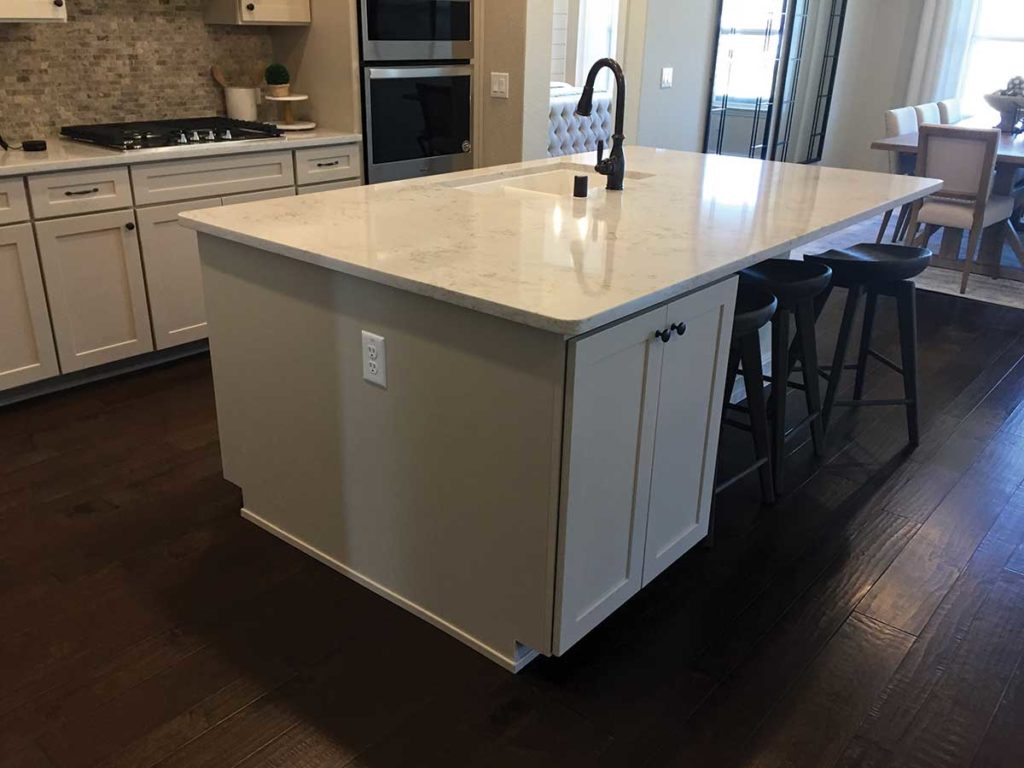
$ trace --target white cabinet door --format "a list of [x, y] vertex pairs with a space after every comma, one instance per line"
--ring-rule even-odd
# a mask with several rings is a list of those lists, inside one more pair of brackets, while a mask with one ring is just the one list
[[170, 348], [185, 343], [206, 338], [206, 317], [196, 232], [181, 225], [177, 218], [181, 212], [221, 206], [220, 198], [210, 200], [178, 203], [137, 210], [138, 224], [155, 345], [158, 350]]
[[36, 223], [41, 262], [46, 283], [61, 369], [67, 373], [153, 351], [153, 344], [134, 214], [130, 211], [116, 211]]
[[714, 482], [727, 362], [735, 304], [736, 280], [731, 279], [669, 305], [667, 321], [670, 326], [685, 327], [684, 335], [674, 334], [670, 343], [664, 344], [651, 473], [643, 580], [644, 586], [707, 535]]
[[240, 16], [242, 23], [263, 24], [301, 24], [310, 23], [311, 17], [310, 0], [238, 0], [240, 9]]
[[49, 21], [67, 21], [67, 3], [73, 0], [0, 0], [0, 22]]
[[666, 311], [664, 307], [569, 344], [570, 388], [567, 400], [559, 542], [555, 627], [555, 653], [563, 653], [638, 591], [642, 582], [649, 479], [663, 349], [665, 345], [654, 334], [666, 328]]
[[26, 223], [12, 226], [0, 227], [0, 390], [13, 388], [59, 374], [48, 308], [31, 225]]

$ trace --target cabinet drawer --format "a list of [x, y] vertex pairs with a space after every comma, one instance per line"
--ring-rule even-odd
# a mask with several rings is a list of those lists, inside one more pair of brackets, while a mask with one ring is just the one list
[[270, 200], [295, 196], [295, 188], [285, 188], [259, 192], [228, 196], [224, 197], [221, 201], [222, 205], [227, 206], [244, 203]]
[[0, 180], [0, 225], [11, 224], [29, 220], [29, 211], [23, 178], [16, 179]]
[[276, 152], [137, 165], [131, 171], [136, 203], [140, 205], [170, 202], [257, 191], [293, 186], [295, 178], [291, 151]]
[[84, 171], [28, 176], [28, 187], [34, 214], [37, 219], [104, 211], [132, 207], [132, 195], [127, 168], [119, 167]]
[[328, 191], [359, 187], [363, 185], [361, 179], [358, 178], [345, 181], [321, 183], [299, 187], [298, 192], [299, 195], [305, 195]]
[[295, 151], [296, 179], [299, 185], [361, 178], [361, 149], [359, 144], [322, 147]]

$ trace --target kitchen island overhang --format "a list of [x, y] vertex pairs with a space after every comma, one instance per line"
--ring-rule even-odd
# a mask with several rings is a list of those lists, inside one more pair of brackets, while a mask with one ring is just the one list
[[[586, 202], [558, 193], [564, 176], [578, 172], [593, 156], [548, 161], [188, 214], [182, 220], [199, 230], [225, 476], [243, 489], [246, 517], [514, 670], [538, 654], [562, 654], [706, 534], [737, 270], [939, 188], [930, 180], [633, 149], [625, 193], [595, 190]], [[362, 330], [387, 339], [387, 389], [363, 381]], [[682, 323], [687, 333], [664, 343], [655, 334]]]

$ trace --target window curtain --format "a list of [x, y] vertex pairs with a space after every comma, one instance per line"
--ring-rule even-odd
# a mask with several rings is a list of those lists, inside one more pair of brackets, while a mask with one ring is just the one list
[[919, 35], [908, 89], [907, 104], [914, 105], [960, 96], [974, 27], [980, 0], [925, 0], [921, 20]]

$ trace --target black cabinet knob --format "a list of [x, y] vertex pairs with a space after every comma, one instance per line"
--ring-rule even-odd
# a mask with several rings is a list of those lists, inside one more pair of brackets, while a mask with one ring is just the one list
[[126, 224], [126, 230], [130, 231], [134, 231], [136, 229], [136, 225], [135, 224], [130, 222]]
[[64, 0], [54, 0], [54, 5], [59, 8], [64, 6]]
[[655, 333], [655, 336], [664, 343], [669, 343], [672, 339], [672, 330], [662, 330]]
[[685, 322], [680, 323], [671, 325], [671, 330], [676, 332], [679, 336], [683, 336], [687, 331], [687, 326]]
[[255, 4], [253, 3], [249, 3], [246, 5], [246, 9], [251, 12], [255, 10]]

